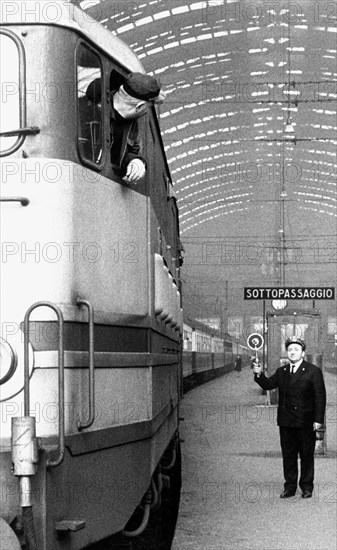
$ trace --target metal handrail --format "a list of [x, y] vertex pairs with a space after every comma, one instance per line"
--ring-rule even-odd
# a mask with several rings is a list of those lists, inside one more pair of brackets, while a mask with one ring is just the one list
[[18, 129], [5, 131], [6, 132], [0, 132], [0, 137], [11, 137], [17, 135], [35, 135], [39, 133], [40, 133], [40, 128], [39, 128], [35, 126], [30, 126], [32, 127], [23, 127]]
[[28, 198], [24, 197], [0, 197], [0, 201], [3, 202], [20, 202], [23, 207], [24, 205], [24, 207], [29, 205], [30, 201]]
[[[14, 41], [18, 50], [19, 60], [19, 84], [18, 88], [19, 98], [19, 126], [25, 129], [27, 126], [26, 97], [26, 58], [25, 49], [19, 37], [10, 29], [1, 28], [1, 34], [6, 35]], [[21, 147], [25, 140], [26, 136], [24, 133], [20, 132], [18, 138], [12, 146], [4, 150], [0, 150], [0, 157], [8, 156], [16, 151]]]
[[86, 306], [88, 310], [89, 334], [89, 417], [87, 421], [78, 421], [78, 430], [81, 430], [90, 427], [93, 423], [95, 419], [95, 383], [94, 360], [94, 311], [92, 305], [86, 300], [78, 298], [77, 300], [77, 304]]
[[30, 416], [30, 399], [29, 376], [29, 317], [33, 310], [39, 307], [49, 307], [57, 314], [59, 330], [58, 339], [58, 388], [59, 410], [59, 455], [56, 460], [47, 460], [47, 467], [53, 467], [59, 465], [63, 461], [65, 450], [65, 429], [64, 406], [64, 355], [63, 332], [63, 315], [59, 307], [52, 303], [47, 301], [41, 301], [35, 303], [27, 309], [24, 319], [24, 406], [25, 416]]

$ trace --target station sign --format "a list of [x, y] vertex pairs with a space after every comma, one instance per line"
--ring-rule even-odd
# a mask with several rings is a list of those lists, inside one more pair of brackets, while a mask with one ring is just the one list
[[244, 287], [244, 299], [247, 300], [265, 299], [278, 300], [295, 299], [300, 300], [304, 299], [325, 300], [335, 300], [335, 287]]

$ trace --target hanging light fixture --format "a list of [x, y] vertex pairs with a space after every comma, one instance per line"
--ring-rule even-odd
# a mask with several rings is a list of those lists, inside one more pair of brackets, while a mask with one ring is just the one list
[[288, 115], [284, 131], [286, 133], [294, 133], [295, 131], [294, 126], [293, 126], [290, 114], [290, 111], [288, 111]]

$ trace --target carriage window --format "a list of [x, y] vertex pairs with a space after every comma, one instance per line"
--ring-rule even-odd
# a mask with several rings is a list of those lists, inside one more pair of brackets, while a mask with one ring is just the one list
[[[20, 116], [20, 93], [24, 91], [20, 79], [20, 55], [23, 58], [23, 48], [21, 43], [21, 48], [22, 52], [20, 52], [18, 38], [13, 39], [8, 35], [1, 31], [0, 36], [0, 63], [1, 69], [0, 74], [1, 80], [0, 84], [1, 88], [0, 97], [1, 95], [0, 106], [0, 149], [3, 154], [9, 154], [18, 148], [21, 144], [22, 138], [18, 137], [20, 128], [23, 122]], [[12, 135], [5, 135], [11, 132]]]
[[101, 164], [102, 158], [103, 130], [101, 91], [103, 85], [101, 64], [98, 55], [82, 44], [78, 48], [77, 67], [77, 81], [78, 85], [77, 89], [78, 105], [78, 144], [80, 155], [84, 160], [89, 161], [97, 165]]

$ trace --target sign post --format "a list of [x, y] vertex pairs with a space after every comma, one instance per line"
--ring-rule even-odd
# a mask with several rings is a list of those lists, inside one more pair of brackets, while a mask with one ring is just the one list
[[[263, 336], [258, 333], [252, 333], [252, 334], [248, 336], [247, 341], [248, 347], [254, 351], [255, 351], [255, 360], [257, 360], [257, 351], [262, 348], [264, 344], [264, 340]], [[269, 405], [270, 403], [269, 390], [267, 393], [267, 400], [266, 404]]]

